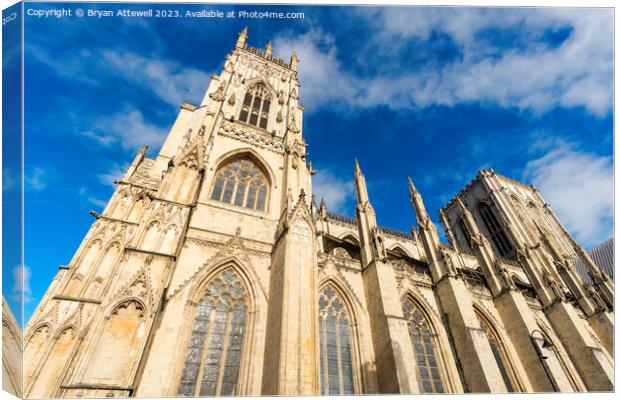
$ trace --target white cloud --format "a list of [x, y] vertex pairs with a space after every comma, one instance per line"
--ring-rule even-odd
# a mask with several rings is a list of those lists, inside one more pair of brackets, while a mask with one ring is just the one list
[[336, 176], [330, 170], [324, 169], [318, 172], [313, 178], [313, 193], [318, 202], [322, 199], [324, 199], [327, 206], [328, 210], [338, 213], [346, 212], [346, 205], [348, 201], [354, 198], [354, 186], [351, 180], [346, 180]]
[[34, 298], [32, 295], [32, 291], [30, 285], [31, 271], [28, 266], [24, 266], [23, 268], [19, 265], [14, 266], [12, 271], [14, 283], [11, 294], [12, 299], [17, 302], [21, 302], [23, 295], [23, 300], [24, 304], [31, 302]]
[[287, 59], [295, 50], [300, 60], [298, 67], [300, 78], [303, 83], [302, 94], [305, 104], [311, 107], [319, 104], [337, 100], [346, 102], [357, 98], [358, 83], [355, 77], [345, 74], [342, 70], [340, 63], [337, 58], [337, 51], [333, 39], [328, 35], [317, 29], [312, 29], [298, 37], [284, 36], [279, 36], [274, 39], [274, 52], [280, 57]]
[[562, 144], [547, 152], [544, 156], [535, 160], [528, 162], [524, 171], [524, 178], [530, 181], [538, 188], [545, 199], [551, 206], [560, 220], [582, 245], [590, 247], [612, 236], [613, 206], [613, 160], [611, 156], [599, 156], [595, 154], [578, 151], [568, 144]]
[[113, 163], [111, 169], [107, 172], [103, 174], [98, 175], [100, 183], [114, 187], [116, 186], [114, 181], [121, 179], [127, 169], [128, 165], [121, 165], [117, 163]]
[[106, 134], [102, 134], [90, 130], [86, 131], [83, 131], [82, 134], [83, 136], [93, 140], [97, 142], [99, 144], [103, 146], [107, 146], [117, 141], [117, 138], [112, 135]]
[[44, 169], [39, 167], [35, 167], [32, 172], [26, 175], [25, 180], [26, 187], [30, 189], [39, 191], [45, 189], [48, 185], [50, 178], [50, 173]]
[[98, 142], [112, 140], [108, 137], [113, 137], [117, 141], [126, 149], [134, 150], [146, 143], [150, 147], [157, 147], [161, 145], [168, 132], [160, 126], [147, 122], [140, 111], [127, 108], [127, 111], [115, 114], [113, 116], [100, 119], [93, 124], [99, 132], [106, 132], [96, 134], [101, 139], [96, 139]]
[[148, 58], [129, 51], [103, 50], [98, 49], [59, 53], [45, 47], [32, 44], [28, 48], [28, 55], [47, 66], [60, 76], [75, 82], [93, 86], [99, 86], [104, 82], [104, 78], [113, 78], [120, 79], [153, 92], [160, 100], [175, 106], [187, 99], [200, 99], [210, 81], [208, 73], [192, 68], [183, 67], [179, 62], [153, 57]]
[[[610, 111], [612, 103], [613, 53], [613, 12], [600, 9], [558, 10], [478, 9], [398, 8], [388, 7], [377, 11], [367, 7], [360, 15], [374, 32], [373, 39], [365, 48], [359, 49], [359, 59], [374, 62], [382, 62], [387, 54], [394, 54], [412, 38], [429, 39], [433, 30], [450, 34], [462, 53], [462, 59], [436, 67], [405, 73], [401, 65], [395, 64], [390, 74], [360, 78], [348, 73], [337, 58], [338, 49], [330, 36], [315, 29], [296, 37], [280, 37], [275, 40], [275, 49], [280, 54], [289, 54], [294, 48], [300, 55], [299, 72], [303, 83], [302, 98], [309, 105], [339, 103], [359, 107], [386, 105], [396, 109], [437, 104], [452, 106], [459, 103], [474, 102], [488, 102], [504, 106], [543, 112], [556, 106], [573, 107], [582, 106], [597, 115], [604, 115]], [[512, 29], [525, 38], [526, 47], [499, 48], [476, 35], [480, 32], [491, 28]], [[563, 27], [573, 28], [570, 35], [558, 48], [538, 43], [535, 39], [540, 38], [546, 30], [554, 30]]]
[[155, 93], [162, 100], [173, 105], [179, 105], [183, 100], [196, 98], [205, 91], [210, 79], [208, 73], [192, 68], [186, 68], [175, 62], [152, 58], [147, 58], [131, 52], [122, 52], [107, 50], [101, 53], [106, 68], [111, 68], [121, 75], [124, 79], [138, 85], [147, 87]]
[[[82, 197], [86, 199], [90, 204], [94, 205], [103, 209], [107, 204], [107, 202], [96, 197], [90, 194], [86, 187], [82, 187], [78, 190], [78, 194]], [[101, 175], [99, 179], [103, 179], [104, 183], [107, 184], [109, 183], [109, 179], [113, 179], [114, 178], [110, 177], [101, 178]]]

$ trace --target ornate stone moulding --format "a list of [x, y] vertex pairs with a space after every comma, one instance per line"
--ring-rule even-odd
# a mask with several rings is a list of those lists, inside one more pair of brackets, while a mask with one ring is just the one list
[[264, 132], [251, 128], [240, 123], [226, 120], [224, 120], [218, 133], [221, 135], [235, 139], [247, 143], [259, 146], [264, 148], [281, 154], [285, 152], [285, 147], [283, 141], [279, 138]]

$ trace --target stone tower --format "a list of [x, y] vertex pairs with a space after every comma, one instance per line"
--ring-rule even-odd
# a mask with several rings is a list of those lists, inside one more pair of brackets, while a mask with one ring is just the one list
[[316, 315], [316, 231], [310, 209], [311, 171], [306, 160], [306, 144], [303, 138], [303, 107], [299, 100], [296, 54], [287, 62], [273, 56], [271, 42], [263, 52], [246, 44], [247, 29], [242, 31], [220, 74], [214, 74], [200, 105], [184, 103], [157, 157], [149, 159], [142, 147], [120, 181], [102, 214], [92, 212], [95, 220], [71, 261], [59, 271], [27, 327], [25, 394], [31, 397], [99, 397], [256, 394], [310, 394], [318, 392], [318, 353]]
[[[149, 158], [142, 147], [123, 176], [102, 213], [92, 212], [94, 221], [72, 259], [61, 267], [24, 331], [24, 394], [28, 397], [129, 397], [413, 393], [613, 391], [613, 283], [570, 236], [536, 189], [485, 169], [439, 212], [449, 242], [444, 244], [413, 181], [408, 180], [416, 227], [405, 233], [379, 225], [359, 162], [355, 161], [353, 178], [357, 197], [354, 219], [330, 212], [324, 200], [318, 206], [312, 193], [312, 169], [307, 158], [295, 52], [287, 62], [274, 57], [271, 43], [262, 51], [247, 45], [247, 30], [242, 30], [220, 73], [213, 75], [200, 105], [184, 103], [157, 157]], [[592, 279], [586, 282], [575, 271], [576, 259], [588, 268]]]
[[[540, 300], [547, 318], [565, 344], [567, 350], [586, 385], [603, 389], [613, 384], [613, 370], [607, 359], [602, 356], [602, 348], [611, 354], [613, 350], [613, 282], [600, 269], [583, 249], [570, 235], [538, 191], [533, 187], [503, 176], [490, 169], [483, 171], [440, 212], [450, 242], [455, 248], [471, 251], [475, 254], [493, 295], [500, 315], [514, 341], [525, 340], [531, 332], [539, 329], [522, 293], [535, 293]], [[528, 375], [537, 392], [551, 390], [543, 374], [545, 365], [531, 347], [523, 345], [517, 347], [521, 358], [528, 361]], [[589, 269], [594, 285], [585, 284], [573, 264], [579, 257]], [[506, 265], [517, 263], [525, 274], [529, 283], [511, 273]], [[567, 381], [562, 376], [552, 378], [558, 388]], [[601, 343], [593, 340], [595, 335]], [[588, 328], [597, 334], [591, 335]]]

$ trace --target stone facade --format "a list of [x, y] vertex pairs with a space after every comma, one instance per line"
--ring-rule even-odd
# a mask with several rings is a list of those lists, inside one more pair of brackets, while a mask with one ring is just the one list
[[[24, 393], [28, 397], [138, 397], [355, 393], [613, 391], [613, 283], [569, 235], [536, 190], [486, 169], [440, 212], [450, 244], [441, 243], [419, 193], [410, 181], [411, 200], [416, 212], [418, 229], [406, 234], [378, 226], [361, 168], [355, 163], [357, 204], [355, 220], [329, 212], [323, 202], [318, 206], [312, 194], [312, 167], [307, 157], [295, 53], [288, 62], [273, 58], [271, 44], [263, 51], [248, 46], [244, 29], [218, 76], [214, 74], [201, 104], [184, 104], [157, 157], [145, 157], [146, 147], [138, 152], [102, 213], [92, 212], [95, 220], [73, 257], [58, 273], [25, 329]], [[576, 256], [583, 260], [593, 279], [593, 285], [585, 285], [571, 263]]]
[[22, 335], [21, 330], [10, 308], [3, 297], [2, 300], [2, 321], [3, 325], [2, 336], [2, 389], [18, 397], [22, 397], [22, 362], [23, 358], [22, 349]]

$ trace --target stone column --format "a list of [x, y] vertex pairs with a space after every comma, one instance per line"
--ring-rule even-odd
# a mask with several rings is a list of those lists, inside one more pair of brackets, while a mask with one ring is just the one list
[[449, 324], [448, 328], [452, 332], [458, 357], [463, 367], [464, 378], [470, 391], [475, 392], [506, 392], [507, 390], [487, 338], [474, 311], [471, 295], [465, 286], [464, 282], [457, 276], [455, 268], [452, 263], [444, 262], [440, 248], [440, 243], [437, 231], [426, 210], [420, 194], [409, 178], [409, 184], [411, 199], [416, 215], [420, 238], [423, 244], [442, 308], [448, 316]]
[[356, 159], [355, 164], [355, 180], [358, 204], [356, 212], [362, 259], [362, 274], [371, 329], [377, 372], [378, 387], [379, 393], [420, 393], [421, 389], [418, 384], [415, 357], [408, 327], [403, 315], [403, 310], [393, 269], [390, 264], [386, 262], [386, 251], [383, 238], [377, 226], [375, 213], [369, 201], [366, 186], [365, 178]]
[[318, 323], [316, 254], [317, 248], [314, 224], [303, 193], [292, 210], [288, 206], [282, 214], [272, 257], [263, 376], [262, 391], [263, 395], [281, 395], [294, 396], [319, 394]]

